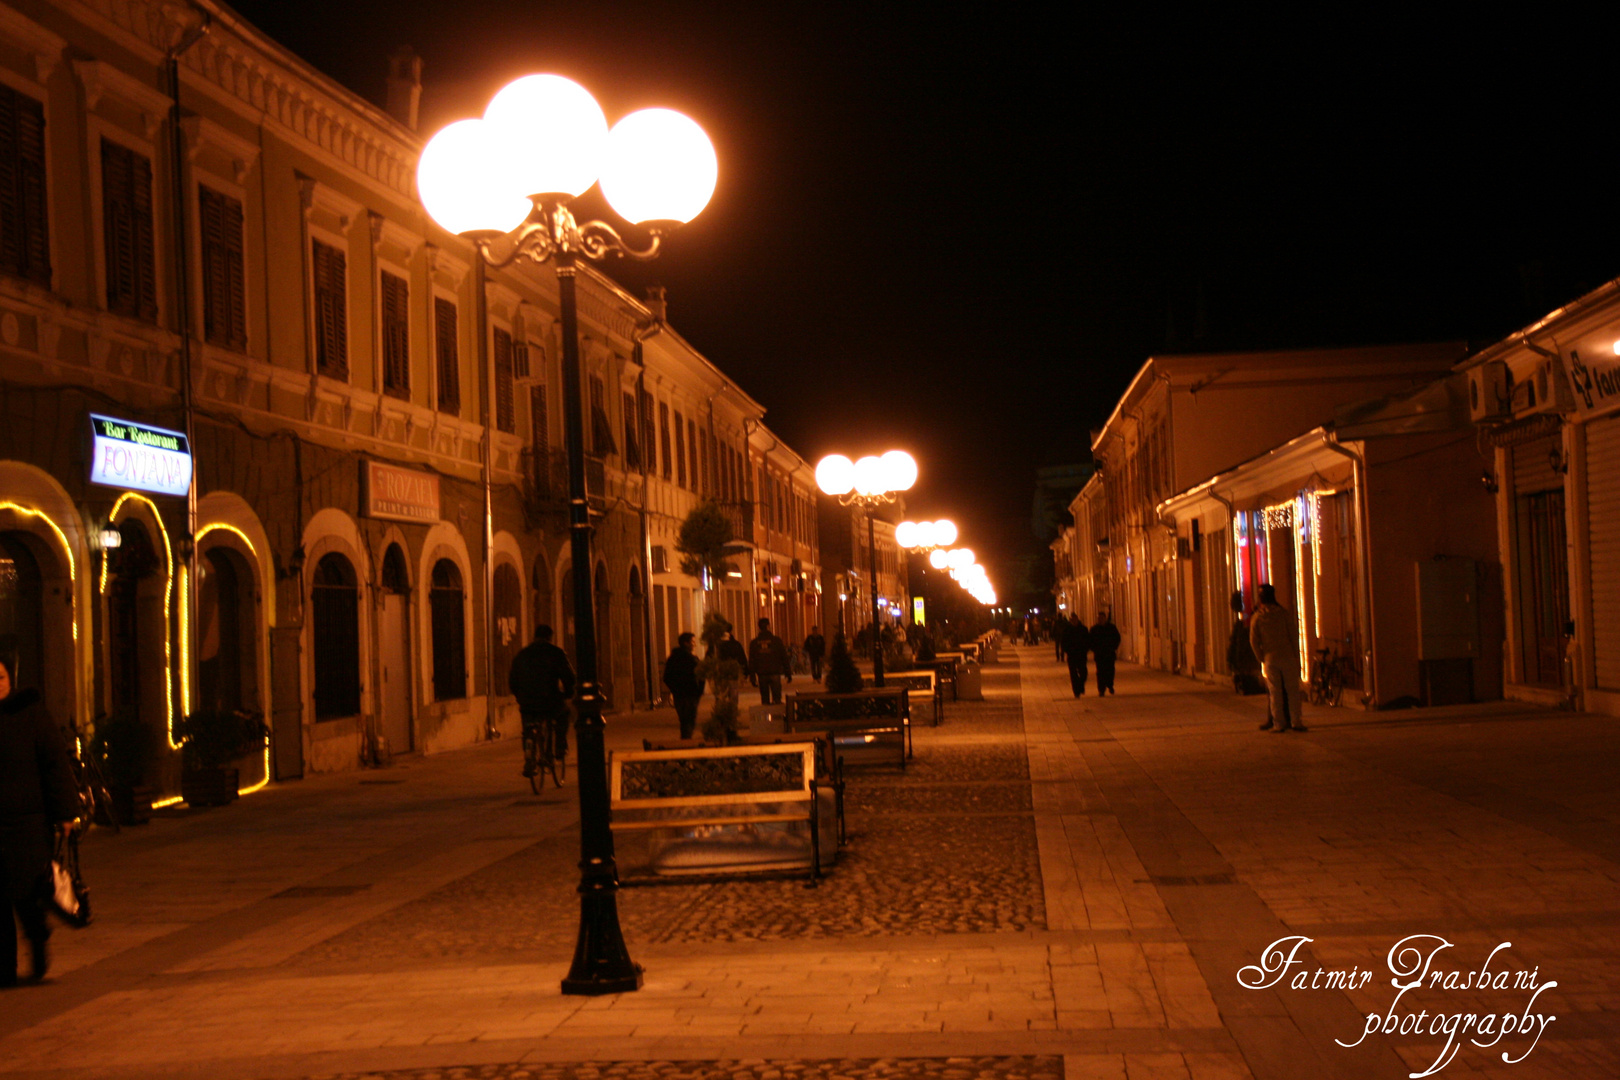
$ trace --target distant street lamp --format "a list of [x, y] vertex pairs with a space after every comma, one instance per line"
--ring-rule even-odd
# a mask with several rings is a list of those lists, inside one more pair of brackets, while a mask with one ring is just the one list
[[[569, 474], [571, 557], [578, 680], [576, 717], [581, 825], [581, 917], [573, 964], [561, 987], [564, 993], [596, 995], [640, 989], [643, 969], [630, 959], [617, 918], [616, 895], [619, 886], [609, 816], [601, 691], [599, 687], [576, 300], [576, 267], [579, 257], [598, 260], [612, 254], [647, 260], [657, 254], [664, 236], [700, 213], [714, 191], [718, 163], [711, 143], [696, 122], [667, 109], [648, 109], [630, 114], [609, 130], [603, 110], [583, 87], [557, 75], [532, 75], [515, 80], [494, 96], [481, 120], [462, 120], [439, 131], [422, 151], [417, 183], [425, 208], [441, 226], [470, 240], [480, 253], [475, 265], [479, 368], [487, 390], [486, 265], [500, 269], [520, 259], [554, 264], [558, 280], [563, 354], [565, 437]], [[645, 249], [631, 247], [612, 226], [602, 221], [576, 222], [568, 203], [595, 184], [623, 218], [646, 229], [650, 238]]]
[[896, 541], [899, 547], [912, 551], [926, 552], [941, 548], [948, 548], [957, 541], [958, 533], [956, 525], [947, 519], [929, 522], [917, 522], [905, 521], [896, 526]]
[[918, 470], [915, 460], [905, 451], [891, 450], [880, 456], [868, 456], [853, 462], [847, 457], [836, 454], [825, 457], [818, 463], [815, 474], [818, 486], [824, 493], [838, 497], [842, 505], [861, 505], [867, 514], [871, 598], [874, 684], [879, 687], [885, 685], [881, 645], [879, 638], [880, 616], [874, 518], [875, 507], [893, 502], [898, 493], [910, 489], [917, 480]]

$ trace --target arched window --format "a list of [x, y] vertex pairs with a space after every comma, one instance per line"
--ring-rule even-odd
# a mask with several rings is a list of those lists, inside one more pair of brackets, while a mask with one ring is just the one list
[[311, 646], [314, 675], [313, 693], [316, 720], [324, 720], [357, 715], [360, 710], [359, 593], [356, 575], [349, 559], [334, 551], [322, 557], [315, 570], [311, 600], [313, 629]]
[[464, 612], [465, 598], [460, 571], [450, 559], [440, 559], [433, 566], [429, 599], [431, 620], [433, 679], [435, 698], [439, 700], [466, 698], [466, 672]]

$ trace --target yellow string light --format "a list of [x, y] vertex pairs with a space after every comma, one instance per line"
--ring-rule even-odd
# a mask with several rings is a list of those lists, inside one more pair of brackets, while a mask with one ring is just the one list
[[[258, 557], [256, 549], [251, 540], [240, 528], [224, 523], [211, 523], [200, 528], [197, 533], [196, 538], [199, 543], [208, 534], [215, 531], [223, 531], [234, 535], [242, 541], [256, 562]], [[270, 781], [271, 764], [269, 743], [267, 739], [263, 753], [263, 771], [261, 779], [257, 783], [245, 788], [239, 788], [238, 796], [254, 793], [266, 787]]]
[[[132, 492], [126, 492], [117, 499], [109, 516], [109, 523], [116, 524], [120, 510], [131, 500], [146, 504], [158, 526], [163, 543], [165, 558], [164, 626], [164, 682], [166, 711], [167, 739], [170, 750], [179, 749], [181, 744], [175, 741], [174, 690], [172, 647], [170, 628], [175, 578], [175, 566], [169, 536], [158, 508], [148, 497]], [[103, 559], [100, 591], [105, 594], [107, 560]]]
[[[76, 567], [72, 547], [60, 526], [47, 514], [37, 509], [8, 500], [0, 502], [0, 510], [9, 510], [30, 518], [39, 518], [47, 524], [60, 542], [67, 560], [71, 586], [76, 585]], [[79, 624], [76, 589], [70, 588], [70, 596], [73, 602], [74, 611], [70, 621], [72, 637], [76, 643], [79, 639]]]

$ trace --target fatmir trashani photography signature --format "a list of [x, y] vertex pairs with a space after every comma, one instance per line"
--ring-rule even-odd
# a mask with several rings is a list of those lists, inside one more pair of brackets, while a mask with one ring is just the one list
[[[1512, 1049], [1524, 1048], [1517, 1056], [1505, 1049], [1501, 1060], [1513, 1065], [1528, 1057], [1555, 1016], [1534, 1011], [1540, 994], [1559, 985], [1555, 981], [1539, 982], [1539, 968], [1513, 969], [1497, 955], [1513, 947], [1510, 942], [1499, 943], [1476, 969], [1451, 968], [1437, 962], [1441, 952], [1455, 946], [1437, 935], [1417, 934], [1401, 939], [1392, 946], [1385, 960], [1396, 992], [1384, 1013], [1368, 1013], [1362, 1032], [1351, 1040], [1335, 1039], [1344, 1048], [1359, 1046], [1369, 1035], [1431, 1035], [1445, 1040], [1437, 1056], [1425, 1071], [1407, 1074], [1412, 1080], [1436, 1074], [1453, 1060], [1465, 1039], [1488, 1050], [1510, 1036]], [[1361, 990], [1375, 979], [1371, 970], [1313, 968], [1297, 954], [1314, 939], [1298, 934], [1277, 939], [1262, 952], [1259, 963], [1241, 968], [1236, 975], [1239, 984], [1254, 991], [1286, 987], [1291, 990]], [[1458, 1011], [1437, 1010], [1401, 1011], [1402, 999], [1411, 991], [1433, 991], [1475, 994], [1486, 991], [1492, 997], [1471, 999]], [[1506, 1011], [1483, 1011], [1486, 1006], [1501, 1008], [1496, 990], [1529, 994], [1527, 1001]]]

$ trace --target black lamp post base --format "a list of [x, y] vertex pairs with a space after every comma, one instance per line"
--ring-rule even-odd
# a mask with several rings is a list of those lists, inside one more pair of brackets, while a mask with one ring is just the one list
[[560, 984], [564, 995], [597, 996], [638, 991], [643, 986], [643, 967], [630, 959], [618, 921], [615, 897], [610, 889], [596, 889], [587, 884], [581, 887], [581, 921], [575, 954], [570, 971]]
[[565, 995], [586, 996], [597, 996], [638, 991], [643, 985], [643, 967], [631, 961], [629, 973], [610, 975], [602, 973], [597, 977], [577, 977], [572, 973], [561, 982], [561, 990]]

